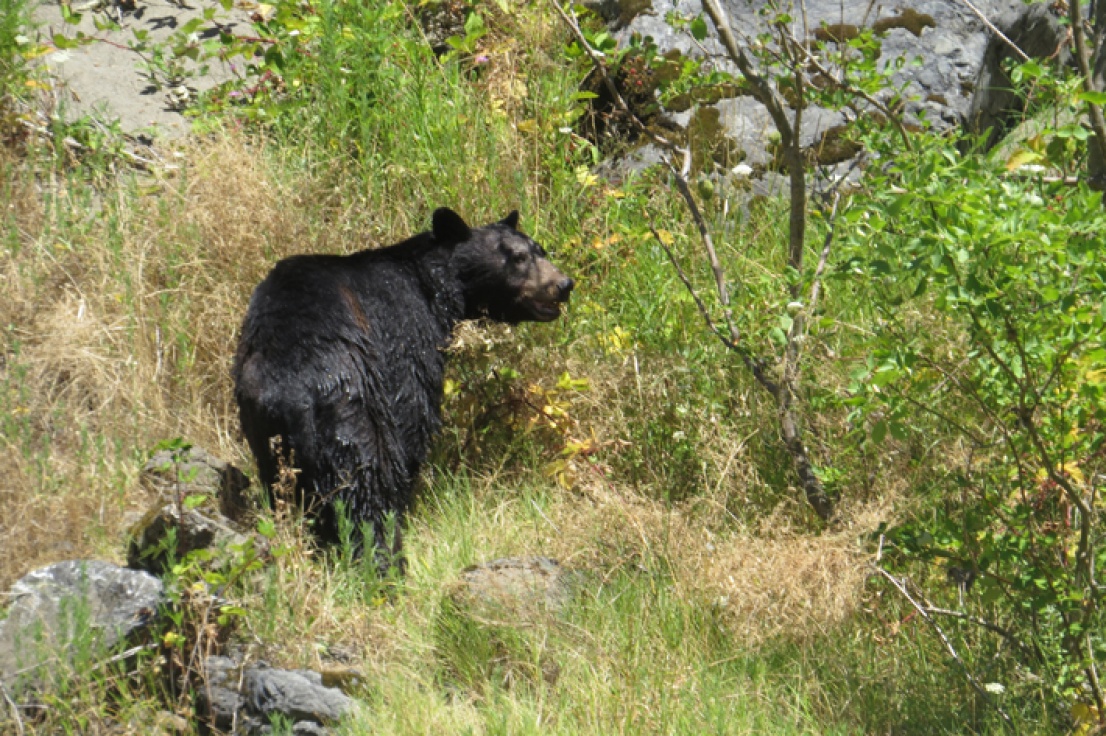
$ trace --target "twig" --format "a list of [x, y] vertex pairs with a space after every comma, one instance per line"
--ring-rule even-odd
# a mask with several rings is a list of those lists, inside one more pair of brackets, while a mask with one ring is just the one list
[[692, 159], [690, 150], [685, 150], [684, 163], [676, 179], [677, 187], [689, 210], [697, 226], [701, 238], [708, 255], [709, 261], [714, 278], [720, 301], [723, 307], [723, 315], [730, 333], [730, 338], [735, 345], [739, 342], [740, 336], [732, 317], [732, 309], [730, 297], [725, 281], [725, 275], [717, 255], [710, 232], [689, 187], [688, 180]]
[[936, 607], [927, 606], [926, 610], [931, 614], [955, 618], [969, 622], [993, 632], [1001, 636], [1019, 649], [1025, 656], [1033, 658], [1040, 658], [1039, 653], [1034, 652], [1010, 631], [998, 625], [979, 617], [964, 612]]
[[906, 588], [904, 583], [879, 566], [873, 566], [873, 570], [887, 579], [914, 608], [933, 629], [940, 639], [951, 656], [962, 669], [971, 686], [989, 703], [996, 709], [1005, 722], [1012, 725], [1013, 721], [1001, 706], [993, 700], [990, 694], [975, 678], [957, 652], [945, 633], [930, 613], [928, 607], [923, 605], [914, 599]]
[[835, 231], [837, 208], [839, 201], [839, 192], [835, 189], [827, 223], [827, 231], [825, 236], [822, 250], [813, 276], [808, 311], [813, 315], [820, 294], [821, 278], [827, 263]]
[[676, 270], [678, 276], [693, 299], [709, 329], [715, 333], [723, 344], [738, 355], [760, 384], [775, 397], [779, 392], [779, 384], [770, 377], [761, 362], [751, 355], [739, 344], [732, 341], [712, 319], [704, 302], [680, 265], [671, 249], [664, 241], [651, 223], [650, 229]]
[[7, 688], [2, 681], [0, 684], [0, 690], [5, 700], [11, 709], [16, 725], [17, 732], [20, 736], [24, 736], [25, 732], [19, 708], [12, 698]]
[[726, 347], [736, 351], [738, 347], [713, 320], [705, 303], [684, 271], [671, 249], [660, 235], [651, 221], [650, 230], [656, 241], [660, 244], [676, 271], [678, 276], [692, 298], [709, 329], [716, 334]]
[[1029, 61], [1030, 57], [1022, 50], [990, 21], [983, 12], [978, 9], [970, 0], [961, 0], [981, 21], [987, 28], [1004, 42], [1020, 57], [1023, 62]]
[[1084, 639], [1084, 643], [1088, 656], [1086, 668], [1086, 673], [1100, 716], [1100, 725], [1106, 711], [1106, 702], [1104, 702], [1103, 691], [1097, 673], [1094, 650], [1091, 638], [1090, 631], [1086, 631]]
[[156, 648], [157, 644], [143, 644], [131, 648], [117, 654], [99, 663], [92, 668], [92, 672], [101, 669], [111, 664], [125, 660], [143, 651]]

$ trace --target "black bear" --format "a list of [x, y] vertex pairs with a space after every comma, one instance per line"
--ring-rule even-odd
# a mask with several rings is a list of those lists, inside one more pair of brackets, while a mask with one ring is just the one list
[[300, 255], [281, 260], [255, 289], [241, 331], [232, 373], [243, 432], [256, 458], [261, 479], [270, 494], [282, 461], [297, 470], [295, 500], [314, 521], [314, 532], [323, 543], [337, 542], [340, 530], [334, 502], [341, 501], [354, 527], [354, 542], [360, 547], [360, 525], [369, 523], [377, 550], [399, 552], [399, 536], [386, 540], [385, 523], [390, 514], [399, 520], [411, 505], [415, 482], [433, 436], [439, 428], [445, 359], [444, 350], [458, 321], [483, 317], [507, 323], [556, 320], [575, 283], [551, 264], [541, 246], [517, 229], [518, 212], [485, 227], [470, 228], [457, 213], [443, 207], [433, 213], [431, 230], [389, 247], [365, 250], [349, 255]]

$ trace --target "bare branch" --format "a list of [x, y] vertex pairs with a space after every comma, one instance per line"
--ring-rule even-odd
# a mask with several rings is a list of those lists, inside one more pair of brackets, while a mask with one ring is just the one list
[[1015, 635], [1007, 629], [984, 619], [964, 612], [929, 606], [925, 609], [931, 614], [960, 619], [984, 628], [1001, 636], [1012, 644], [1028, 657], [1033, 658], [1039, 658], [1039, 653], [1035, 652], [1026, 645]]
[[[1089, 92], [1097, 91], [1088, 51], [1083, 26], [1083, 17], [1079, 0], [1069, 0], [1069, 16], [1076, 57], [1083, 80], [1084, 89]], [[1101, 106], [1087, 101], [1086, 106], [1095, 135], [1091, 140], [1091, 146], [1101, 166], [1106, 166], [1106, 125]], [[1096, 183], [1092, 181], [1092, 188], [1099, 188]]]
[[991, 696], [975, 678], [943, 630], [930, 613], [929, 607], [919, 602], [910, 594], [904, 582], [899, 580], [881, 567], [873, 566], [874, 571], [889, 581], [933, 629], [951, 656], [961, 668], [965, 676], [973, 688], [989, 703], [996, 709], [1005, 722], [1012, 725], [1012, 719], [999, 704], [994, 702]]
[[1086, 667], [1086, 675], [1093, 694], [1095, 698], [1096, 705], [1100, 714], [1106, 713], [1106, 699], [1103, 694], [1103, 690], [1098, 677], [1095, 661], [1095, 653], [1089, 629], [1084, 637], [1084, 642], [1088, 663]]
[[726, 334], [713, 320], [706, 305], [677, 260], [671, 249], [651, 224], [650, 229], [655, 239], [659, 243], [676, 270], [678, 276], [693, 299], [708, 328], [716, 334], [724, 345], [738, 355], [748, 370], [753, 374], [755, 379], [770, 393], [775, 397], [779, 392], [779, 385], [769, 376], [762, 363], [753, 356], [739, 343], [729, 338]]
[[715, 333], [727, 348], [737, 351], [739, 347], [714, 321], [705, 303], [685, 272], [671, 249], [656, 229], [650, 222], [650, 230], [654, 237], [666, 254], [670, 262], [676, 270], [678, 276], [695, 303], [700, 314], [710, 330]]
[[980, 20], [987, 28], [1009, 46], [1022, 61], [1029, 61], [1030, 57], [988, 19], [985, 14], [981, 11], [969, 0], [961, 0]]
[[[549, 0], [588, 54], [620, 110], [627, 115], [634, 127], [672, 156], [678, 155], [684, 162], [678, 169], [670, 158], [665, 161], [700, 235], [709, 259], [729, 335], [727, 337], [709, 316], [709, 312], [665, 243], [657, 237], [707, 322], [708, 327], [721, 338], [724, 345], [736, 353], [761, 386], [772, 394], [777, 404], [781, 434], [809, 502], [820, 518], [827, 521], [832, 518], [833, 507], [809, 458], [799, 422], [792, 407], [796, 391], [787, 366], [794, 364], [797, 340], [792, 340], [787, 348], [792, 357], [784, 359], [783, 381], [777, 381], [770, 375], [763, 362], [740, 345], [740, 336], [732, 317], [730, 297], [723, 270], [708, 227], [688, 184], [691, 161], [690, 151], [677, 145], [648, 129], [633, 112], [619, 93], [600, 55], [591, 48], [575, 20], [554, 0]], [[795, 113], [794, 123], [789, 121], [783, 100], [762, 76], [758, 74], [737, 43], [724, 12], [715, 0], [706, 0], [711, 15], [729, 53], [753, 89], [755, 97], [769, 109], [783, 142], [785, 163], [790, 177], [790, 205], [788, 264], [798, 273], [802, 273], [806, 209], [805, 164], [797, 131], [801, 123], [801, 106]], [[801, 98], [802, 92], [802, 70], [792, 57], [790, 64]], [[792, 299], [796, 299], [801, 283], [797, 282], [790, 288]]]

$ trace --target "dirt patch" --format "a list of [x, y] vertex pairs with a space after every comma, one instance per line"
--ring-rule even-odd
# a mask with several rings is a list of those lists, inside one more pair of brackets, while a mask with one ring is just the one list
[[[156, 57], [149, 50], [144, 56], [133, 49], [144, 32], [147, 47], [168, 49], [172, 40], [182, 41], [182, 31], [192, 19], [203, 20], [205, 10], [215, 9], [214, 21], [230, 33], [249, 34], [251, 13], [257, 8], [254, 2], [238, 2], [228, 13], [216, 0], [182, 0], [178, 3], [165, 0], [99, 0], [99, 5], [86, 0], [69, 5], [81, 17], [78, 25], [65, 22], [62, 5], [52, 1], [42, 2], [33, 13], [40, 41], [55, 48], [41, 60], [57, 82], [54, 90], [57, 112], [66, 121], [90, 115], [104, 122], [118, 121], [123, 132], [152, 140], [172, 140], [190, 132], [190, 121], [182, 112], [190, 96], [230, 79], [234, 73], [232, 66], [215, 59], [200, 63], [182, 58], [179, 68], [186, 73], [182, 79], [169, 79], [162, 64], [155, 64], [156, 84], [144, 66]], [[73, 48], [58, 48], [51, 42], [57, 35], [76, 40], [82, 33], [88, 40]], [[212, 22], [205, 22], [192, 39], [200, 43], [218, 33]], [[206, 65], [207, 73], [200, 74], [200, 67]]]

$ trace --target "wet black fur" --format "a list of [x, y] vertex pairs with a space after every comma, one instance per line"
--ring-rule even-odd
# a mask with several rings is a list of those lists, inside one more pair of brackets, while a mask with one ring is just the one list
[[378, 548], [398, 551], [398, 539], [385, 540], [385, 519], [391, 512], [401, 517], [412, 505], [414, 484], [433, 437], [439, 428], [446, 346], [457, 321], [484, 316], [509, 323], [557, 316], [535, 313], [518, 301], [522, 274], [555, 274], [556, 284], [544, 284], [553, 304], [566, 300], [573, 283], [549, 264], [539, 246], [517, 230], [517, 212], [492, 225], [471, 230], [457, 214], [445, 209], [434, 212], [433, 229], [390, 247], [362, 251], [348, 256], [300, 255], [280, 261], [254, 292], [243, 326], [232, 374], [242, 427], [267, 489], [278, 480], [278, 459], [270, 440], [279, 436], [281, 453], [298, 469], [296, 499], [315, 520], [315, 532], [323, 543], [338, 542], [339, 532], [333, 501], [341, 500], [356, 529], [369, 522]]

